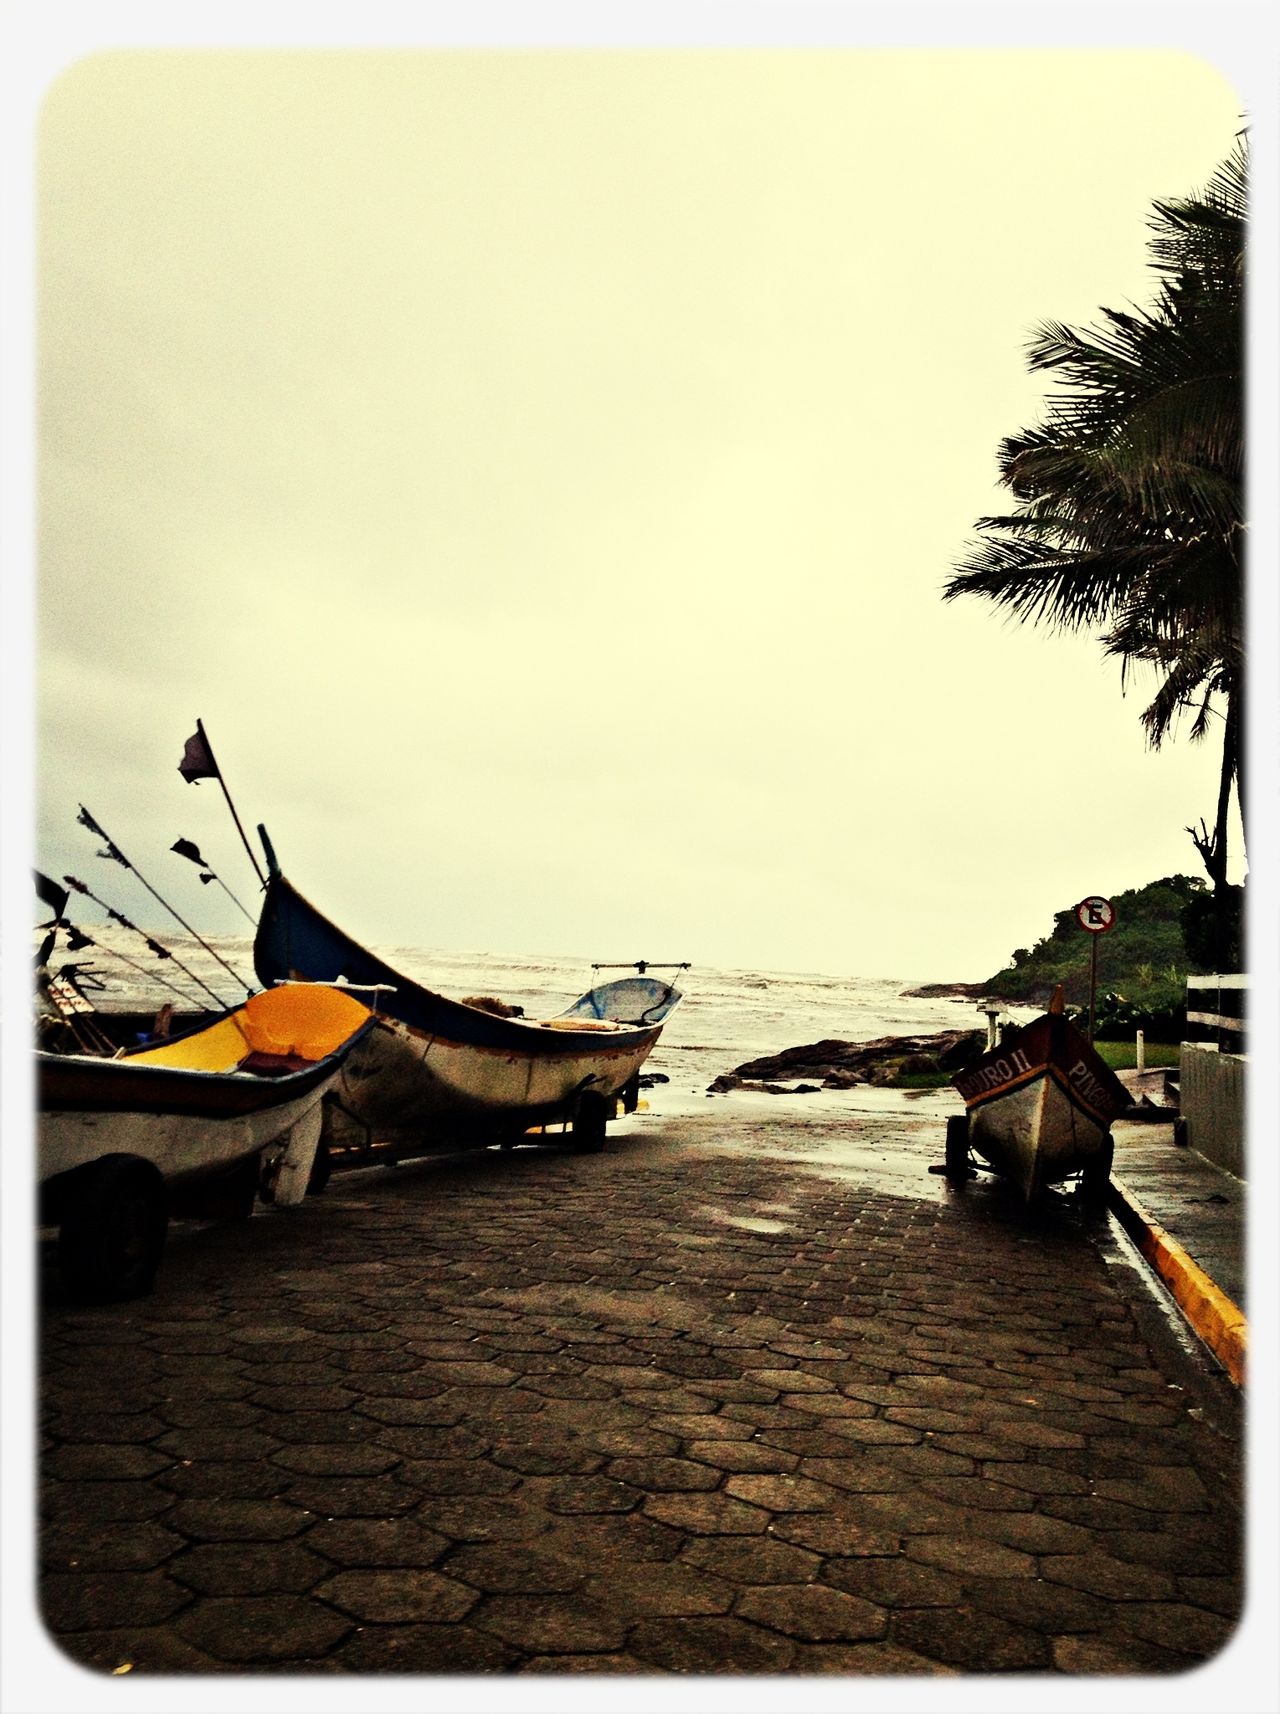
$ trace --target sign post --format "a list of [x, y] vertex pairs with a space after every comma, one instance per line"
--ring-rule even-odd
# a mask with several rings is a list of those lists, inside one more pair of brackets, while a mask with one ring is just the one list
[[1075, 914], [1080, 927], [1091, 934], [1091, 945], [1088, 1032], [1088, 1041], [1093, 1043], [1095, 1023], [1098, 937], [1115, 926], [1116, 916], [1114, 907], [1108, 899], [1094, 895], [1086, 898], [1075, 907]]

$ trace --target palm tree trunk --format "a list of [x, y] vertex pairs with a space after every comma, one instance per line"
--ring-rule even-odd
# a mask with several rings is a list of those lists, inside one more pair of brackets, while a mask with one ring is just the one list
[[1214, 887], [1214, 933], [1216, 969], [1221, 973], [1233, 962], [1231, 949], [1234, 938], [1234, 896], [1228, 882], [1228, 821], [1232, 783], [1239, 781], [1240, 721], [1238, 693], [1232, 689], [1227, 698], [1217, 810], [1212, 843], [1213, 862], [1210, 872]]

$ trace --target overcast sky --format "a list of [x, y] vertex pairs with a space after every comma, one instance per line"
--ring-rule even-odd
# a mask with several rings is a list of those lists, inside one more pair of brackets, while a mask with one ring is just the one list
[[1150, 683], [1122, 685], [1096, 644], [1005, 623], [985, 603], [940, 601], [979, 517], [1008, 507], [995, 479], [999, 440], [1040, 417], [1047, 381], [1025, 367], [1035, 326], [1151, 301], [1150, 203], [1203, 188], [1242, 125], [1244, 97], [1204, 60], [1175, 53], [934, 51], [128, 52], [81, 60], [46, 97], [39, 134], [39, 864], [78, 876], [141, 921], [147, 898], [74, 821], [83, 802], [156, 886], [208, 931], [248, 926], [167, 847], [191, 837], [252, 909], [256, 882], [215, 784], [185, 785], [175, 765], [201, 716], [247, 827], [264, 820], [293, 882], [355, 935], [372, 943], [948, 980], [984, 978], [1077, 899], [1200, 868], [1185, 825], [1213, 815], [1218, 754], [1181, 739], [1152, 755], [1138, 721]]

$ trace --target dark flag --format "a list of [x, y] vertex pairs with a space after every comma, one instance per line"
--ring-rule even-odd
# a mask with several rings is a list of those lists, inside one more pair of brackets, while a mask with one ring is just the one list
[[186, 741], [183, 757], [178, 766], [179, 771], [189, 784], [205, 778], [220, 778], [219, 771], [203, 733], [203, 729], [198, 725], [197, 731]]
[[48, 877], [35, 870], [35, 889], [38, 897], [53, 911], [55, 919], [63, 919], [69, 899], [69, 892]]
[[195, 864], [203, 868], [208, 868], [209, 866], [193, 841], [183, 838], [175, 842], [170, 849], [174, 852], [183, 856]]

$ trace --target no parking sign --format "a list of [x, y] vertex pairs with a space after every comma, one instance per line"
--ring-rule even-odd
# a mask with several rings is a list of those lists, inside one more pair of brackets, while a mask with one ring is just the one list
[[1087, 931], [1095, 934], [1108, 931], [1115, 925], [1116, 915], [1114, 906], [1108, 899], [1095, 895], [1082, 900], [1075, 908], [1076, 919], [1081, 927]]
[[1075, 908], [1075, 915], [1080, 927], [1091, 935], [1090, 981], [1088, 1026], [1088, 1038], [1091, 1043], [1094, 1035], [1096, 1004], [1097, 962], [1098, 937], [1115, 926], [1116, 916], [1114, 905], [1105, 897], [1094, 895], [1083, 899]]

